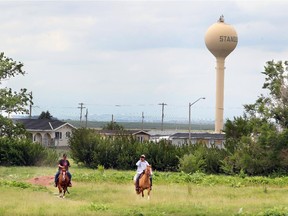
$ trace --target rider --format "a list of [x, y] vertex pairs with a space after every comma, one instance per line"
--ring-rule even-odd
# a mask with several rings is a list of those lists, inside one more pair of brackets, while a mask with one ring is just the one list
[[63, 157], [60, 161], [59, 159], [58, 168], [58, 170], [55, 176], [55, 187], [57, 187], [57, 181], [60, 174], [61, 169], [65, 168], [67, 172], [67, 174], [69, 178], [69, 185], [67, 186], [72, 187], [72, 183], [71, 182], [72, 176], [70, 172], [68, 170], [70, 166], [69, 160], [67, 160], [67, 156], [64, 152]]
[[[149, 163], [145, 160], [145, 156], [143, 153], [140, 157], [140, 158], [136, 164], [137, 168], [136, 173], [134, 177], [135, 186], [135, 190], [138, 191], [139, 189], [139, 183], [140, 175], [144, 172], [146, 168]], [[150, 190], [152, 190], [152, 171], [151, 169], [150, 182]]]

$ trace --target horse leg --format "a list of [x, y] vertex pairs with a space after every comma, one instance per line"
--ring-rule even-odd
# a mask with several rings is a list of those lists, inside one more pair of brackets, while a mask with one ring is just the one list
[[61, 198], [65, 198], [66, 190], [67, 190], [64, 186], [63, 193], [63, 197]]
[[148, 191], [147, 195], [148, 193], [148, 201], [150, 198], [150, 187], [147, 189]]
[[58, 182], [59, 196], [61, 199], [63, 196], [63, 189], [61, 185], [61, 182]]
[[62, 189], [59, 189], [59, 197], [62, 198], [63, 197], [62, 193]]

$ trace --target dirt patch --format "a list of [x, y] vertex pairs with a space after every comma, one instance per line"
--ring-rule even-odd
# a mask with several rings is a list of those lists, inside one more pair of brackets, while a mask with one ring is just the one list
[[54, 176], [38, 176], [40, 177], [35, 177], [31, 179], [30, 178], [27, 182], [31, 183], [32, 184], [36, 184], [44, 186], [50, 186], [54, 181]]

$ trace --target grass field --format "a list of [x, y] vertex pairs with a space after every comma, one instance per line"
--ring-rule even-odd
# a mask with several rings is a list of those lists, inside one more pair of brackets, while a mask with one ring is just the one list
[[88, 169], [74, 166], [72, 170], [73, 178], [73, 186], [64, 200], [57, 197], [58, 191], [51, 183], [45, 186], [32, 184], [27, 182], [29, 179], [42, 176], [53, 176], [56, 171], [56, 168], [30, 167], [0, 167], [0, 215], [99, 215], [103, 216], [118, 215], [146, 215], [167, 215], [171, 216], [190, 215], [283, 215], [288, 215], [288, 189], [287, 185], [288, 181], [288, 177], [275, 178], [253, 177], [242, 177], [218, 176], [199, 174], [189, 175], [181, 173], [162, 173], [154, 172], [153, 183], [153, 187], [150, 200], [136, 195], [134, 191], [134, 187], [132, 183], [132, 177], [135, 171], [97, 170]]

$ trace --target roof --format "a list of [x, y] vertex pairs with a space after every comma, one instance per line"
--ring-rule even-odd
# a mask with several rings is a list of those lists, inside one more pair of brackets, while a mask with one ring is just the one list
[[[191, 139], [207, 139], [212, 140], [210, 139], [219, 140], [224, 140], [225, 138], [225, 134], [217, 133], [210, 133], [204, 132], [206, 133], [190, 133]], [[176, 133], [169, 137], [172, 139], [188, 139], [189, 137], [189, 133]]]
[[151, 130], [147, 132], [152, 136], [171, 136], [177, 133], [177, 130], [162, 130], [164, 131], [160, 130]]
[[24, 126], [26, 130], [55, 130], [59, 128], [59, 127], [63, 127], [65, 125], [69, 125], [69, 126], [74, 128], [74, 126], [66, 122], [61, 121], [56, 119], [13, 119], [14, 122], [22, 123]]
[[148, 131], [142, 130], [97, 130], [97, 133], [109, 135], [121, 134], [124, 135], [134, 135], [143, 134], [148, 135], [150, 134], [146, 132]]

